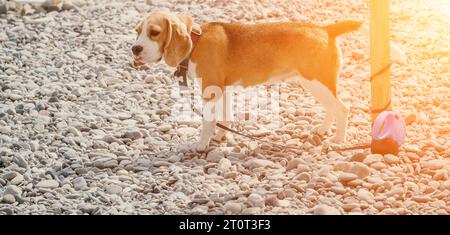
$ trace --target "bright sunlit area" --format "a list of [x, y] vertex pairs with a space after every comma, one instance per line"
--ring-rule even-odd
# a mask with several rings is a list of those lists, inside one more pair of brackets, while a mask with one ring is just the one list
[[[449, 215], [450, 209], [450, 0], [379, 0], [388, 4], [370, 4], [378, 0], [146, 0], [0, 0], [0, 214], [115, 215], [119, 214], [248, 215]], [[211, 104], [216, 96], [201, 97], [206, 86], [218, 87], [220, 92], [237, 85], [246, 89], [232, 92], [244, 105], [236, 109], [232, 120], [206, 119], [205, 110], [193, 105]], [[216, 103], [211, 113], [219, 109]]]

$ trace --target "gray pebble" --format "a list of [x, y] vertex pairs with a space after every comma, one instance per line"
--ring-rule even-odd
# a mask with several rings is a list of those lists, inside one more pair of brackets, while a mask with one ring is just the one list
[[17, 186], [13, 185], [9, 185], [5, 187], [3, 194], [5, 195], [10, 194], [16, 196], [20, 196], [22, 193], [22, 189]]
[[74, 189], [78, 191], [79, 190], [83, 190], [88, 188], [86, 180], [82, 177], [78, 177], [76, 178], [72, 181]]
[[111, 184], [110, 184], [105, 186], [105, 191], [109, 194], [118, 194], [122, 193], [122, 187], [120, 187], [119, 185]]
[[19, 167], [26, 168], [28, 167], [27, 161], [25, 161], [25, 160], [21, 155], [17, 154], [15, 154], [13, 158], [13, 162], [15, 162]]
[[125, 138], [128, 138], [134, 140], [138, 139], [143, 138], [143, 134], [138, 130], [133, 130], [135, 131], [127, 131], [124, 135]]
[[6, 194], [5, 196], [4, 194], [2, 201], [5, 203], [12, 204], [16, 202], [16, 200], [14, 196], [10, 194]]
[[55, 180], [43, 180], [36, 184], [36, 187], [39, 188], [50, 188], [50, 189], [59, 187], [59, 183]]
[[18, 185], [24, 181], [24, 179], [23, 175], [18, 173], [10, 182], [10, 184], [14, 185]]

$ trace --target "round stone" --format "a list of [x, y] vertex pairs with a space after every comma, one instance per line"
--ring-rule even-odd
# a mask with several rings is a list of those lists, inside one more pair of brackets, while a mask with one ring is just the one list
[[219, 162], [217, 167], [218, 169], [219, 170], [223, 172], [227, 172], [230, 168], [232, 166], [231, 161], [225, 158], [222, 158]]
[[239, 214], [241, 212], [242, 208], [241, 204], [239, 203], [228, 201], [230, 202], [225, 203], [224, 208], [225, 206], [226, 211], [228, 211], [232, 213], [233, 214]]
[[44, 181], [40, 181], [36, 186], [38, 188], [55, 188], [59, 187], [59, 183], [55, 180], [42, 180]]
[[222, 159], [223, 159], [225, 155], [222, 151], [216, 149], [214, 150], [213, 150], [209, 152], [208, 152], [206, 160], [209, 162], [217, 163]]
[[109, 194], [118, 194], [122, 193], [122, 187], [118, 185], [112, 184], [105, 186], [105, 191]]
[[349, 173], [342, 173], [338, 176], [338, 180], [341, 182], [346, 182], [354, 180], [358, 178], [359, 177], [355, 174]]
[[16, 202], [15, 196], [10, 194], [6, 194], [5, 196], [4, 194], [2, 201], [5, 203], [12, 204]]
[[252, 206], [253, 207], [260, 207], [264, 206], [265, 202], [265, 200], [258, 194], [252, 193], [254, 194], [249, 195], [249, 197], [247, 199], [248, 204]]
[[356, 163], [351, 167], [350, 172], [350, 173], [354, 174], [358, 176], [358, 178], [363, 179], [369, 176], [370, 174], [370, 169], [367, 165], [360, 163]]
[[341, 213], [337, 208], [331, 207], [327, 205], [318, 205], [314, 207], [313, 212], [314, 210], [314, 215], [341, 215]]

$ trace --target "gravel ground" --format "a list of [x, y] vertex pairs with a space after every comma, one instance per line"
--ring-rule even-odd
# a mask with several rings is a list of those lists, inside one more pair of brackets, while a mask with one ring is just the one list
[[[194, 142], [199, 138], [200, 122], [176, 122], [170, 112], [177, 101], [172, 91], [176, 84], [170, 76], [174, 71], [163, 64], [152, 66], [147, 71], [130, 69], [128, 51], [135, 38], [134, 27], [140, 17], [149, 10], [156, 7], [189, 14], [199, 23], [213, 21], [238, 21], [242, 22], [296, 20], [325, 24], [344, 19], [368, 20], [368, 4], [361, 0], [303, 0], [299, 1], [275, 0], [239, 1], [235, 0], [93, 1], [74, 0], [65, 2], [62, 10], [49, 12], [28, 6], [15, 10], [11, 5], [6, 15], [0, 15], [0, 214], [450, 214], [450, 153], [449, 148], [450, 118], [449, 87], [450, 18], [447, 0], [392, 0], [392, 39], [401, 45], [408, 58], [408, 64], [393, 66], [393, 105], [396, 110], [413, 114], [416, 120], [408, 129], [408, 140], [399, 155], [373, 155], [363, 151], [335, 152], [323, 153], [321, 143], [325, 139], [311, 134], [311, 129], [324, 118], [323, 108], [296, 84], [282, 84], [280, 127], [272, 127], [269, 120], [235, 122], [234, 128], [250, 132], [262, 129], [268, 131], [260, 133], [265, 139], [301, 146], [305, 151], [284, 151], [264, 144], [260, 145], [238, 137], [223, 143], [213, 143], [208, 154], [196, 154], [184, 151], [183, 146]], [[340, 40], [345, 60], [338, 91], [339, 95], [351, 109], [347, 145], [367, 142], [370, 131], [369, 114], [370, 96], [368, 42], [361, 35], [355, 33], [342, 36]]]

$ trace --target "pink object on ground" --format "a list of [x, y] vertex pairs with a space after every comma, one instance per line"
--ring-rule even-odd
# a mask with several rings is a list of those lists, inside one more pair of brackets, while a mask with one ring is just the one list
[[406, 124], [404, 118], [400, 115], [392, 111], [385, 111], [379, 115], [376, 120], [373, 127], [373, 138], [378, 141], [389, 139], [393, 140], [400, 146], [405, 142], [406, 134]]

